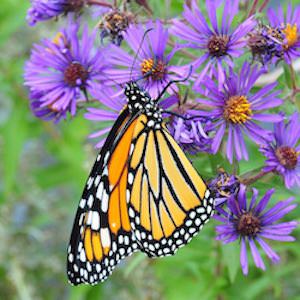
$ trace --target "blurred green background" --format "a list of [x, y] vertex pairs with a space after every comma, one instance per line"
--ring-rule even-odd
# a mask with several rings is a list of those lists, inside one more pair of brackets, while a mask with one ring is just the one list
[[[272, 266], [267, 263], [267, 272], [260, 272], [251, 265], [249, 277], [243, 277], [239, 265], [239, 251], [238, 244], [222, 246], [214, 240], [214, 222], [210, 222], [203, 232], [173, 257], [151, 260], [140, 254], [136, 254], [119, 265], [109, 279], [104, 283], [94, 287], [86, 286], [72, 287], [67, 283], [65, 267], [67, 245], [73, 220], [85, 181], [96, 156], [92, 143], [86, 139], [91, 130], [89, 122], [83, 119], [82, 114], [73, 120], [55, 125], [34, 118], [29, 109], [26, 89], [22, 86], [22, 77], [24, 62], [29, 57], [32, 43], [37, 42], [43, 37], [52, 37], [59, 24], [52, 22], [43, 23], [31, 28], [26, 24], [25, 17], [30, 1], [2, 0], [0, 12], [0, 197], [0, 300], [64, 299], [75, 300], [92, 299], [169, 299], [173, 300], [190, 299], [300, 299], [300, 242], [282, 244], [274, 243], [276, 250], [283, 256], [279, 266]], [[180, 12], [183, 1], [166, 1], [154, 0], [149, 2], [159, 16], [167, 16], [165, 6], [171, 5], [167, 15], [175, 15]], [[255, 185], [263, 192], [268, 188], [275, 186], [278, 191], [274, 197], [274, 201], [298, 194], [298, 191], [286, 191], [280, 180], [276, 179]], [[252, 145], [253, 162], [240, 165], [243, 171], [262, 166], [263, 159]], [[207, 157], [203, 156], [197, 160], [197, 168], [209, 178], [215, 170], [214, 164], [207, 166]], [[218, 157], [211, 161], [222, 165], [222, 158]], [[299, 210], [289, 217], [299, 220]], [[284, 87], [284, 77], [278, 79]], [[294, 233], [300, 237], [300, 230]], [[280, 1], [273, 1], [274, 6]], [[292, 2], [300, 4], [299, 0]]]

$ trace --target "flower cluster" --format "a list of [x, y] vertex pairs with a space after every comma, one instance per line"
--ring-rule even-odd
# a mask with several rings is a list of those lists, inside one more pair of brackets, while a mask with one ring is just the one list
[[[247, 12], [239, 0], [206, 0], [203, 8], [194, 0], [184, 3], [182, 16], [163, 21], [155, 18], [155, 13], [147, 1], [136, 1], [145, 14], [138, 13], [130, 1], [115, 2], [79, 0], [32, 0], [27, 18], [30, 25], [68, 15], [66, 23], [52, 38], [48, 38], [33, 46], [30, 57], [25, 66], [24, 82], [29, 91], [29, 104], [34, 115], [43, 120], [57, 123], [71, 116], [76, 118], [79, 108], [84, 111], [84, 118], [95, 123], [97, 130], [89, 136], [96, 139], [96, 147], [101, 148], [112, 125], [126, 105], [123, 87], [128, 81], [136, 81], [162, 107], [164, 123], [179, 146], [196, 161], [207, 155], [205, 170], [211, 169], [208, 186], [215, 198], [215, 204], [219, 214], [215, 218], [222, 223], [216, 227], [217, 239], [227, 243], [240, 241], [242, 272], [248, 274], [247, 247], [251, 252], [257, 268], [266, 269], [258, 250], [258, 245], [274, 263], [279, 261], [278, 255], [264, 240], [293, 241], [291, 233], [298, 223], [294, 221], [279, 221], [296, 207], [292, 199], [277, 202], [272, 208], [266, 209], [274, 190], [263, 190], [264, 196], [258, 201], [258, 192], [254, 187], [252, 199], [248, 201], [247, 193], [257, 181], [272, 183], [274, 178], [283, 178], [282, 189], [296, 189], [300, 187], [300, 113], [289, 113], [295, 109], [295, 97], [299, 92], [293, 62], [300, 57], [300, 7], [287, 6], [286, 11], [280, 6], [277, 10], [263, 6], [257, 9], [258, 1], [254, 1], [252, 8]], [[284, 85], [267, 74], [279, 65], [290, 71], [290, 81]], [[79, 15], [86, 6], [100, 19], [91, 31], [83, 20], [88, 15]], [[266, 161], [261, 167], [251, 163], [259, 156]], [[241, 161], [249, 161], [246, 173], [241, 173]], [[265, 85], [262, 77], [269, 80]], [[290, 89], [289, 94], [281, 89]], [[250, 63], [249, 54], [253, 57]]]

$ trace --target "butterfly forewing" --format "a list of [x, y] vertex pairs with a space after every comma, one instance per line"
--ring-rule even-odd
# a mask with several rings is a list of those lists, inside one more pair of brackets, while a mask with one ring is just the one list
[[74, 223], [68, 250], [68, 259], [67, 263], [68, 275], [70, 282], [76, 285], [82, 283], [94, 284], [107, 278], [115, 266], [121, 259], [130, 254], [137, 249], [134, 236], [131, 230], [126, 199], [126, 190], [128, 173], [127, 160], [137, 119], [137, 117], [129, 116], [128, 109], [125, 109], [116, 122], [109, 135], [94, 165], [86, 184], [77, 212]]

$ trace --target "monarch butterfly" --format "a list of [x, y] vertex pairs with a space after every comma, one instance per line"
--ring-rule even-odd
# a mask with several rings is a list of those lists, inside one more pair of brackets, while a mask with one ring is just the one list
[[150, 257], [160, 257], [174, 254], [176, 250], [190, 241], [202, 228], [212, 215], [214, 210], [214, 200], [210, 196], [210, 192], [183, 152], [170, 134], [162, 118], [162, 110], [158, 105], [158, 99], [154, 100], [133, 81], [126, 84], [125, 89], [125, 95], [128, 103], [119, 116], [111, 130], [96, 160], [86, 184], [76, 215], [68, 249], [67, 272], [70, 283], [77, 285], [82, 283], [95, 284], [106, 279], [120, 260], [138, 250], [142, 251]]

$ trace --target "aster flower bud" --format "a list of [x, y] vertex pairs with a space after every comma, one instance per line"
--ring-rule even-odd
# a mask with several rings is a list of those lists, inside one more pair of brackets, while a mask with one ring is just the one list
[[221, 205], [227, 201], [231, 196], [235, 196], [239, 190], [240, 185], [240, 181], [239, 180], [235, 175], [231, 175], [227, 173], [224, 169], [219, 169], [218, 171], [218, 175], [209, 182], [208, 186], [210, 190], [213, 194], [215, 198], [215, 205], [217, 208], [220, 204]]
[[213, 135], [213, 125], [212, 120], [208, 117], [202, 116], [198, 114], [197, 106], [199, 106], [199, 104], [187, 99], [187, 94], [183, 99], [179, 94], [177, 103], [181, 103], [171, 111], [177, 115], [171, 115], [168, 124], [168, 128], [170, 132], [179, 145], [188, 153], [192, 154], [196, 154], [200, 152], [204, 152], [211, 153], [211, 146], [212, 140], [211, 136]]
[[250, 48], [254, 60], [257, 59], [263, 64], [267, 64], [275, 57], [281, 57], [282, 44], [284, 40], [284, 36], [280, 30], [274, 29], [272, 27], [260, 24], [255, 30], [249, 33], [248, 43], [248, 47]]
[[127, 29], [129, 25], [133, 22], [135, 18], [133, 14], [129, 12], [125, 11], [123, 11], [123, 12], [118, 9], [114, 9], [110, 11], [109, 11], [105, 14], [103, 16], [100, 22], [99, 23], [99, 27], [101, 31], [100, 35], [102, 40], [107, 37], [109, 37], [110, 41], [115, 44], [119, 46], [121, 43], [123, 39], [123, 34]]

